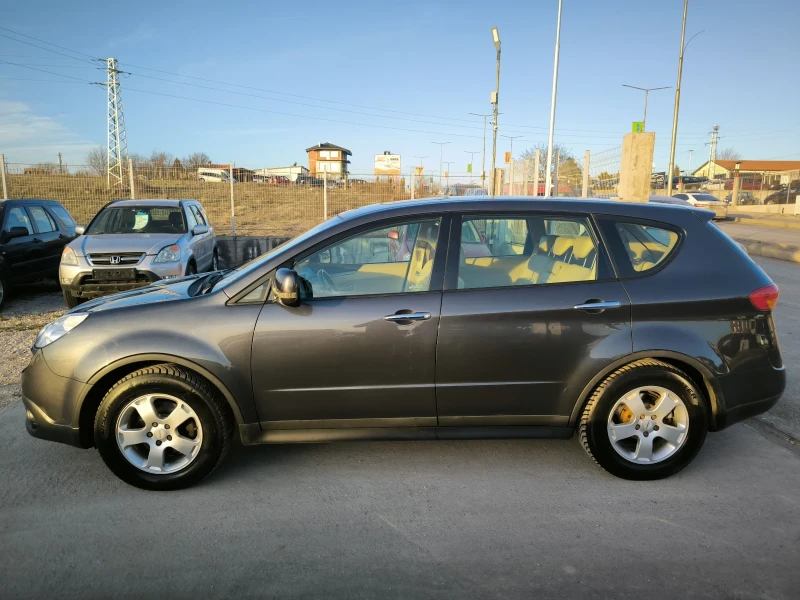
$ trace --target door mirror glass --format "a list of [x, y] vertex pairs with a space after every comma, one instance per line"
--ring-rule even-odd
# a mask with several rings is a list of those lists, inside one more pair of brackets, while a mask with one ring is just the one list
[[195, 225], [192, 229], [192, 234], [195, 236], [204, 234], [208, 233], [209, 229], [207, 225]]
[[300, 291], [300, 279], [297, 273], [293, 270], [285, 268], [277, 269], [277, 271], [272, 281], [272, 295], [277, 302], [288, 307], [294, 307], [299, 306], [301, 302]]
[[83, 235], [85, 232], [85, 227], [80, 226], [76, 226], [78, 227], [75, 227], [75, 231], [76, 235]]

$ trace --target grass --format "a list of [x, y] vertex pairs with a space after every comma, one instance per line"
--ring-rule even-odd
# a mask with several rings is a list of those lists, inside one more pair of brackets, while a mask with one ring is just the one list
[[[294, 236], [324, 221], [323, 189], [288, 185], [280, 186], [242, 182], [233, 185], [236, 228], [237, 234]], [[9, 198], [45, 198], [60, 201], [79, 224], [86, 225], [102, 206], [111, 200], [131, 197], [127, 189], [108, 190], [105, 177], [85, 175], [7, 175]], [[136, 198], [143, 199], [189, 198], [200, 200], [218, 234], [229, 234], [231, 230], [231, 189], [228, 184], [185, 180], [166, 180], [145, 180], [136, 182]], [[408, 199], [409, 195], [402, 187], [384, 183], [373, 183], [342, 189], [328, 190], [328, 216], [366, 205]]]

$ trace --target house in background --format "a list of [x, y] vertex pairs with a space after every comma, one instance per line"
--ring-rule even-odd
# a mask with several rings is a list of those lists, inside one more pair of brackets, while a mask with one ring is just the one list
[[306, 149], [308, 156], [309, 171], [312, 177], [322, 177], [326, 172], [331, 179], [347, 179], [348, 171], [347, 165], [351, 163], [347, 158], [353, 154], [345, 148], [336, 145], [329, 142], [325, 142]]
[[693, 176], [721, 179], [732, 179], [737, 162], [740, 166], [740, 174], [755, 175], [766, 186], [775, 184], [786, 183], [796, 177], [797, 172], [800, 171], [800, 161], [776, 160], [724, 160], [720, 159], [715, 161], [708, 161], [693, 172]]

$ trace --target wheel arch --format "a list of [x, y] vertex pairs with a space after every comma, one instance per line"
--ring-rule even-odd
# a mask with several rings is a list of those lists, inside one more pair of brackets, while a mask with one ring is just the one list
[[593, 391], [606, 377], [618, 369], [628, 364], [647, 358], [657, 359], [676, 367], [680, 369], [686, 373], [701, 393], [709, 408], [709, 430], [715, 430], [718, 415], [724, 410], [724, 400], [718, 383], [712, 371], [695, 358], [681, 353], [663, 350], [651, 350], [638, 352], [627, 355], [608, 365], [594, 377], [583, 389], [570, 415], [569, 426], [573, 427], [577, 426], [581, 414]]
[[86, 384], [79, 398], [77, 409], [79, 417], [78, 422], [80, 439], [82, 446], [88, 448], [94, 445], [93, 436], [94, 418], [98, 408], [108, 390], [118, 381], [127, 375], [137, 370], [157, 364], [170, 363], [178, 365], [202, 377], [222, 394], [230, 408], [239, 429], [246, 425], [239, 406], [227, 386], [209, 371], [196, 363], [181, 357], [164, 354], [153, 353], [130, 356], [111, 363], [92, 376]]

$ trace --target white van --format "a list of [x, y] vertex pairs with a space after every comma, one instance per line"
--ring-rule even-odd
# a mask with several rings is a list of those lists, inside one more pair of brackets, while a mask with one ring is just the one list
[[198, 171], [197, 178], [201, 181], [230, 183], [230, 175], [229, 171], [225, 169], [205, 168], [199, 168]]

